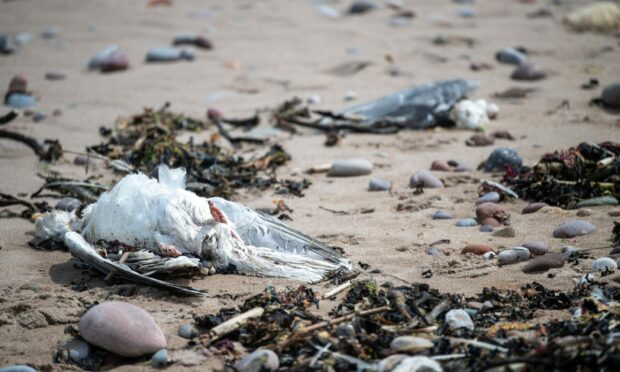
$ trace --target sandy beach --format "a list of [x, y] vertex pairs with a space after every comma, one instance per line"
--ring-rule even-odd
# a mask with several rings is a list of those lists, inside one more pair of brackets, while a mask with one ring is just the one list
[[[552, 271], [556, 275], [522, 273], [520, 264], [499, 267], [496, 262], [459, 254], [464, 246], [475, 243], [487, 244], [499, 250], [534, 240], [547, 241], [555, 253], [567, 244], [589, 250], [594, 259], [607, 254], [614, 220], [607, 214], [614, 206], [594, 207], [586, 220], [596, 225], [596, 232], [571, 239], [555, 239], [552, 234], [554, 227], [576, 217], [577, 211], [546, 208], [536, 214], [520, 214], [528, 201], [510, 200], [501, 203], [509, 210], [516, 237], [504, 238], [455, 225], [455, 220], [432, 220], [432, 213], [441, 208], [457, 218], [473, 217], [481, 180], [501, 180], [501, 175], [475, 170], [497, 146], [507, 146], [521, 153], [526, 165], [534, 165], [544, 154], [587, 142], [620, 141], [620, 115], [589, 104], [606, 84], [617, 82], [620, 75], [620, 44], [616, 34], [577, 33], [564, 26], [561, 18], [584, 1], [508, 1], [478, 0], [471, 4], [458, 4], [448, 0], [401, 1], [404, 9], [415, 11], [415, 17], [399, 28], [388, 23], [394, 11], [384, 7], [359, 16], [328, 17], [316, 10], [320, 1], [174, 1], [172, 6], [147, 6], [147, 1], [50, 1], [20, 0], [0, 3], [0, 32], [11, 35], [29, 31], [34, 37], [14, 54], [0, 57], [0, 86], [6, 88], [14, 75], [27, 76], [29, 89], [40, 99], [36, 109], [48, 116], [39, 123], [24, 115], [4, 127], [40, 139], [59, 139], [64, 149], [80, 152], [102, 141], [98, 128], [113, 126], [116, 119], [170, 103], [173, 111], [203, 120], [208, 107], [216, 107], [230, 117], [248, 117], [258, 110], [272, 108], [293, 97], [321, 96], [316, 108], [335, 111], [416, 85], [451, 78], [475, 79], [481, 85], [468, 97], [485, 99], [499, 105], [500, 115], [487, 126], [490, 131], [509, 131], [516, 140], [497, 140], [493, 146], [471, 148], [464, 143], [474, 132], [454, 129], [404, 130], [395, 135], [347, 134], [336, 147], [325, 147], [325, 134], [308, 130], [276, 139], [293, 158], [278, 171], [278, 176], [312, 181], [304, 196], [276, 195], [273, 191], [241, 190], [234, 200], [255, 208], [273, 208], [275, 200], [283, 199], [293, 210], [288, 224], [328, 244], [341, 247], [354, 266], [364, 262], [379, 273], [363, 274], [380, 282], [423, 282], [442, 291], [474, 295], [487, 286], [514, 290], [534, 280], [552, 289], [568, 290], [591, 268], [592, 258]], [[177, 328], [197, 316], [237, 304], [271, 284], [278, 288], [297, 285], [298, 281], [233, 275], [216, 275], [182, 282], [217, 296], [202, 299], [178, 297], [157, 289], [130, 284], [107, 285], [101, 276], [75, 267], [69, 251], [39, 251], [28, 246], [34, 227], [30, 221], [18, 218], [0, 219], [0, 365], [28, 364], [47, 371], [71, 368], [53, 363], [53, 355], [67, 325], [76, 325], [86, 308], [96, 302], [119, 300], [137, 304], [151, 313], [166, 335], [169, 350], [187, 343], [177, 335]], [[43, 185], [38, 173], [57, 171], [70, 178], [86, 178], [84, 166], [73, 165], [73, 155], [66, 155], [52, 165], [41, 162], [27, 146], [0, 138], [0, 191], [7, 194], [31, 194]], [[173, 36], [184, 33], [205, 33], [214, 44], [213, 50], [195, 50], [195, 60], [161, 64], [145, 64], [145, 52], [152, 47], [170, 45]], [[495, 52], [510, 46], [527, 48], [529, 59], [548, 73], [545, 79], [532, 82], [511, 81], [512, 66], [496, 62]], [[473, 169], [467, 173], [435, 172], [447, 188], [426, 190], [417, 196], [409, 186], [409, 178], [416, 170], [429, 169], [434, 160], [456, 160]], [[349, 158], [365, 158], [375, 165], [371, 175], [348, 178], [334, 178], [303, 172], [313, 166]], [[106, 74], [86, 70], [87, 60], [109, 44], [117, 44], [130, 60], [129, 70]], [[349, 76], [337, 76], [327, 71], [341, 64], [356, 61], [369, 61], [369, 66]], [[493, 94], [514, 86], [536, 89], [524, 99], [498, 99]], [[88, 175], [101, 175], [108, 185], [119, 179], [101, 161], [94, 161]], [[380, 178], [393, 182], [390, 192], [368, 192], [369, 179]], [[430, 256], [425, 252], [430, 243], [447, 238], [450, 242], [441, 246], [448, 255]], [[66, 73], [66, 80], [50, 81], [43, 76], [52, 69]], [[61, 29], [56, 37], [47, 41], [39, 34], [53, 25]], [[192, 134], [196, 142], [210, 139], [216, 128]], [[533, 18], [526, 16], [545, 6], [553, 16]], [[476, 9], [475, 18], [461, 18], [456, 13], [463, 8]], [[120, 366], [124, 370], [150, 369], [148, 362]], [[602, 84], [588, 91], [579, 87], [594, 77]], [[323, 301], [318, 313], [325, 315], [338, 301]], [[327, 282], [311, 286], [321, 294], [334, 287]], [[325, 2], [332, 8], [344, 11], [350, 2]], [[472, 62], [489, 63], [490, 69], [471, 71]], [[440, 35], [454, 41], [438, 46], [432, 41]], [[220, 368], [222, 363], [213, 357], [206, 368]], [[245, 144], [239, 153], [251, 155], [254, 147]], [[356, 92], [355, 101], [344, 101], [347, 91]], [[429, 279], [421, 274], [430, 268], [433, 274]], [[473, 45], [458, 40], [464, 37], [473, 39]], [[394, 64], [400, 73], [390, 74]]]

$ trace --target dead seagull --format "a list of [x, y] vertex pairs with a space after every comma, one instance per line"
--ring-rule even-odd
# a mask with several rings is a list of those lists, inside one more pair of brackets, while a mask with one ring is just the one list
[[306, 282], [317, 282], [339, 272], [352, 270], [351, 263], [335, 250], [312, 238], [283, 224], [279, 220], [223, 198], [203, 198], [185, 189], [185, 170], [159, 166], [157, 179], [141, 174], [127, 175], [111, 190], [101, 195], [97, 201], [84, 209], [81, 219], [72, 212], [55, 211], [38, 220], [36, 235], [41, 239], [59, 237], [75, 239], [75, 234], [67, 235], [68, 230], [80, 233], [86, 241], [94, 244], [100, 240], [121, 242], [139, 249], [145, 249], [166, 256], [193, 256], [210, 262], [217, 271], [233, 271], [241, 274], [272, 277], [293, 278]]

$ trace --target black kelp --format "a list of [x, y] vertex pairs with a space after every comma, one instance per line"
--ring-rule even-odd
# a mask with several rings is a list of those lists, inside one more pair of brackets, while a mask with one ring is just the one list
[[520, 197], [529, 200], [544, 202], [548, 204], [565, 208], [573, 208], [581, 201], [597, 197], [608, 196], [620, 198], [620, 143], [605, 142], [598, 144], [582, 143], [575, 147], [544, 155], [534, 167], [524, 167], [518, 172], [509, 172], [504, 176], [504, 181], [513, 187]]

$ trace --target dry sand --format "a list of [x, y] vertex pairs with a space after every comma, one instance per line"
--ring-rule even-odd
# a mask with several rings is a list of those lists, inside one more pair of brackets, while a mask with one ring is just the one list
[[[620, 78], [620, 46], [615, 36], [572, 32], [563, 27], [560, 17], [583, 1], [564, 1], [562, 6], [551, 6], [555, 17], [530, 19], [525, 16], [551, 1], [476, 1], [477, 18], [463, 20], [454, 13], [463, 7], [448, 0], [404, 1], [405, 6], [418, 15], [407, 27], [389, 26], [390, 10], [382, 9], [363, 16], [331, 19], [318, 13], [307, 1], [176, 1], [172, 7], [147, 8], [146, 1], [44, 1], [25, 0], [0, 3], [0, 31], [6, 33], [33, 32], [33, 40], [17, 54], [0, 58], [0, 86], [5, 87], [15, 74], [24, 74], [41, 101], [37, 108], [48, 114], [59, 108], [63, 114], [37, 123], [22, 117], [8, 127], [39, 138], [59, 138], [64, 148], [78, 150], [99, 141], [98, 127], [112, 125], [117, 117], [172, 102], [173, 109], [201, 119], [208, 106], [216, 106], [232, 117], [247, 115], [260, 108], [272, 107], [294, 96], [320, 95], [324, 109], [339, 109], [350, 105], [342, 100], [347, 89], [358, 93], [357, 103], [410, 86], [439, 79], [460, 77], [478, 80], [482, 84], [471, 97], [485, 99], [510, 86], [536, 87], [537, 91], [522, 101], [497, 101], [501, 109], [500, 118], [489, 125], [492, 130], [509, 130], [518, 140], [495, 143], [514, 147], [530, 165], [545, 153], [587, 141], [620, 140], [619, 117], [587, 104], [601, 90], [585, 91], [578, 87], [594, 76], [604, 84]], [[581, 248], [608, 247], [612, 224], [607, 208], [596, 208], [588, 219], [598, 227], [595, 233], [572, 240], [553, 239], [551, 232], [560, 223], [575, 216], [575, 211], [553, 210], [526, 216], [519, 214], [526, 201], [507, 202], [517, 234], [516, 238], [494, 238], [473, 228], [457, 228], [452, 221], [434, 221], [429, 217], [439, 207], [458, 217], [473, 217], [479, 181], [491, 177], [479, 172], [438, 174], [450, 187], [413, 195], [407, 183], [414, 170], [427, 169], [433, 160], [457, 159], [474, 168], [487, 157], [494, 147], [470, 148], [463, 143], [472, 132], [452, 130], [406, 131], [394, 136], [350, 135], [337, 147], [326, 148], [323, 134], [307, 133], [280, 141], [294, 159], [278, 175], [301, 177], [304, 168], [342, 158], [364, 157], [376, 164], [372, 175], [348, 179], [332, 179], [320, 174], [307, 176], [313, 183], [303, 198], [283, 197], [294, 210], [292, 226], [342, 248], [354, 264], [360, 261], [405, 280], [426, 282], [440, 290], [474, 294], [486, 286], [514, 289], [534, 280], [552, 288], [572, 288], [574, 279], [588, 271], [590, 260], [555, 271], [556, 276], [522, 274], [519, 264], [502, 268], [481, 259], [465, 259], [458, 254], [467, 243], [487, 243], [497, 248], [515, 246], [531, 240], [547, 240], [555, 251], [567, 243]], [[0, 364], [27, 363], [46, 368], [52, 366], [52, 355], [66, 325], [76, 323], [87, 304], [115, 299], [131, 302], [149, 310], [166, 333], [172, 348], [185, 344], [176, 334], [177, 327], [197, 314], [205, 314], [240, 301], [247, 295], [261, 291], [269, 282], [280, 288], [296, 282], [219, 274], [189, 283], [217, 295], [231, 294], [232, 298], [181, 299], [153, 289], [128, 285], [105, 285], [100, 278], [74, 268], [68, 252], [39, 252], [27, 246], [34, 225], [22, 219], [3, 219], [0, 223]], [[40, 163], [29, 149], [17, 143], [0, 140], [0, 191], [8, 193], [31, 193], [42, 184], [36, 172], [56, 169], [76, 177], [84, 177], [84, 169], [73, 165], [71, 156], [52, 167]], [[214, 51], [197, 51], [196, 61], [149, 65], [142, 62], [147, 48], [168, 45], [174, 35], [184, 32], [208, 32], [215, 45]], [[494, 52], [505, 46], [526, 46], [534, 62], [550, 72], [547, 79], [533, 83], [516, 83], [509, 78], [512, 67], [495, 63]], [[85, 71], [86, 60], [106, 45], [116, 43], [128, 54], [132, 66], [128, 71], [106, 75]], [[326, 75], [324, 71], [343, 62], [368, 60], [373, 65], [350, 77]], [[244, 194], [239, 200], [253, 207], [272, 206], [272, 200], [283, 198], [270, 192]], [[432, 45], [436, 35], [472, 37], [476, 45]], [[448, 238], [449, 257], [430, 257], [424, 252], [429, 243]], [[393, 181], [393, 192], [369, 193], [366, 189], [371, 176]], [[63, 28], [58, 38], [44, 41], [38, 34], [51, 25]], [[44, 80], [46, 70], [64, 70], [69, 78], [58, 82]], [[389, 76], [384, 55], [391, 55], [404, 74]], [[475, 72], [468, 69], [471, 61], [492, 63], [494, 69]], [[70, 286], [83, 280], [91, 289], [79, 293]], [[413, 211], [396, 211], [398, 203], [411, 203]], [[324, 210], [319, 206], [351, 213], [341, 216]], [[430, 267], [435, 275], [428, 280], [420, 274]], [[571, 107], [551, 112], [566, 99]], [[209, 9], [210, 17], [189, 15]], [[334, 305], [328, 301], [321, 305], [324, 313]], [[315, 289], [323, 293], [330, 285], [318, 284]], [[110, 174], [101, 165], [93, 174]], [[362, 208], [373, 208], [375, 213], [359, 214]], [[359, 48], [358, 56], [346, 52], [349, 48]], [[596, 257], [606, 254], [606, 249], [592, 252]], [[374, 274], [379, 281], [396, 279]], [[347, 1], [332, 5], [343, 10]]]

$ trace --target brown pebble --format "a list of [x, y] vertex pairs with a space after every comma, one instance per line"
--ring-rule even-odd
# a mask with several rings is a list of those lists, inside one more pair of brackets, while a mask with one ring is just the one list
[[468, 245], [462, 249], [461, 254], [465, 254], [469, 253], [477, 255], [482, 255], [488, 252], [492, 251], [492, 247], [482, 244], [470, 244]]
[[469, 146], [476, 147], [489, 146], [494, 144], [494, 139], [486, 135], [482, 134], [475, 134], [465, 141], [466, 145]]
[[129, 62], [127, 58], [124, 54], [120, 53], [114, 53], [104, 60], [102, 62], [101, 60], [100, 69], [103, 72], [110, 72], [126, 70], [129, 66]]
[[537, 212], [537, 211], [546, 206], [548, 206], [548, 204], [541, 202], [536, 202], [528, 205], [523, 209], [522, 214], [528, 214]]
[[10, 81], [8, 89], [7, 94], [18, 93], [28, 93], [27, 88], [27, 79], [24, 77], [20, 75], [16, 75]]
[[479, 223], [482, 225], [489, 225], [493, 227], [497, 227], [501, 225], [501, 223], [494, 218], [487, 218]]
[[476, 209], [476, 215], [479, 222], [487, 219], [488, 218], [493, 218], [500, 222], [500, 223], [504, 223], [508, 221], [510, 217], [510, 214], [504, 207], [494, 203], [484, 203], [479, 205]]
[[548, 253], [544, 255], [536, 257], [530, 260], [527, 264], [522, 267], [522, 271], [525, 273], [538, 273], [547, 271], [553, 268], [559, 268], [564, 266], [565, 260], [564, 256], [559, 253]]
[[546, 78], [546, 73], [540, 68], [529, 63], [526, 62], [519, 65], [514, 71], [510, 77], [515, 80], [530, 81], [540, 80]]
[[591, 209], [590, 209], [584, 208], [586, 209], [579, 209], [576, 214], [576, 215], [580, 217], [584, 217], [591, 216], [593, 212]]
[[612, 210], [608, 212], [608, 215], [612, 217], [620, 217], [620, 209], [615, 209], [617, 210]]
[[440, 171], [449, 172], [453, 171], [454, 168], [447, 163], [447, 162], [440, 160], [434, 160], [432, 164], [430, 170], [435, 171]]

